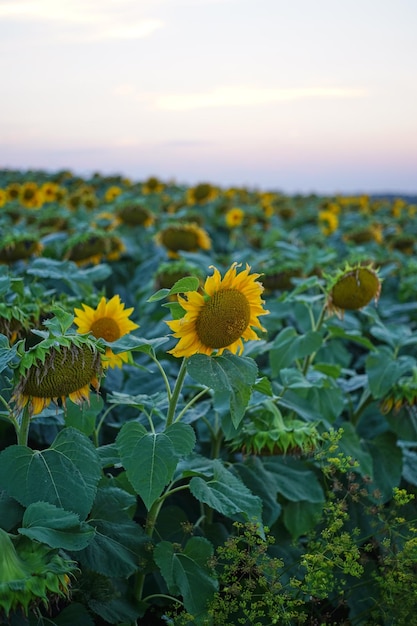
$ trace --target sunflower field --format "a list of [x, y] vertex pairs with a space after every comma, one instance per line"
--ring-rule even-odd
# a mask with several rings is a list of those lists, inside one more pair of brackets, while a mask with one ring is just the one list
[[329, 625], [410, 626], [417, 611], [417, 255], [417, 198], [401, 197], [293, 195], [242, 188], [219, 189], [206, 181], [190, 187], [152, 177], [140, 182], [97, 173], [85, 179], [68, 171], [3, 171], [0, 179], [0, 622], [11, 626], [132, 625], [212, 626]]

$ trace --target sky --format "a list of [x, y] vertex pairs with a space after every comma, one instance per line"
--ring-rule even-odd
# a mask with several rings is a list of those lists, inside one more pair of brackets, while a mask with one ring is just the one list
[[68, 169], [85, 177], [93, 172], [124, 175], [138, 182], [151, 176], [188, 185], [207, 182], [224, 187], [239, 186], [290, 193], [417, 193], [417, 0], [0, 0], [0, 169]]

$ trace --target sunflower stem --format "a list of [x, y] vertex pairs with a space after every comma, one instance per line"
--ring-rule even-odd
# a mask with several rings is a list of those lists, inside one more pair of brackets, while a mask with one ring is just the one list
[[28, 442], [29, 429], [30, 425], [30, 414], [27, 404], [23, 410], [21, 421], [20, 425], [17, 432], [17, 441], [18, 445], [22, 445], [27, 446]]
[[171, 400], [172, 393], [169, 381], [167, 376], [163, 367], [159, 361], [153, 353], [151, 352], [149, 355], [154, 362], [157, 366], [160, 372], [164, 382], [166, 388], [168, 399], [169, 400]]
[[209, 390], [208, 386], [196, 394], [184, 407], [179, 413], [175, 420], [175, 422], [176, 422], [180, 421], [182, 417], [189, 409], [194, 404], [209, 391]]
[[187, 359], [183, 357], [183, 359], [172, 394], [169, 400], [169, 404], [166, 423], [166, 429], [173, 423], [177, 404], [178, 400], [184, 381], [186, 373], [186, 367]]
[[[319, 316], [316, 323], [313, 317], [312, 322], [312, 330], [317, 333], [321, 328], [324, 321], [327, 309], [326, 304], [324, 304], [322, 308]], [[305, 377], [307, 373], [317, 353], [318, 352], [313, 352], [305, 357], [302, 372]]]

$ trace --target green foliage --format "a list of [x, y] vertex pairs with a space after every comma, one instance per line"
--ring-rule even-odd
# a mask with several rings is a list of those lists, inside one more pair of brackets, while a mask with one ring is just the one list
[[[0, 172], [1, 226], [8, 247], [0, 246], [0, 531], [9, 559], [0, 560], [0, 619], [28, 626], [171, 624], [175, 626], [342, 624], [357, 626], [409, 626], [416, 614], [417, 506], [417, 334], [413, 250], [398, 247], [401, 232], [417, 239], [413, 206], [400, 199], [293, 197], [244, 189], [222, 191], [204, 183], [196, 196], [183, 186], [154, 180], [151, 194], [146, 185], [98, 175], [85, 180], [66, 173], [25, 173]], [[179, 360], [171, 351], [174, 340], [166, 321], [188, 324], [182, 301], [204, 302], [204, 279], [213, 263], [222, 274], [235, 262], [259, 275], [251, 290], [264, 283], [263, 304], [248, 313], [244, 300], [239, 320], [233, 311], [225, 319], [231, 336], [253, 314], [267, 311], [240, 355], [231, 352], [193, 353], [193, 335], [188, 335], [190, 354]], [[58, 396], [31, 405], [24, 396], [18, 404], [15, 392], [28, 368], [42, 362], [53, 370], [60, 348], [87, 344], [125, 358], [123, 368], [104, 366], [99, 393], [77, 389], [65, 403]], [[74, 308], [94, 314], [101, 299], [118, 295], [141, 332], [111, 332], [107, 338], [79, 333], [74, 323]], [[378, 300], [360, 309], [339, 310], [330, 296], [334, 285], [352, 265], [357, 269], [344, 284], [354, 286], [361, 265], [381, 267], [373, 274]], [[198, 223], [213, 246], [176, 251], [180, 258], [175, 262], [156, 236], [175, 220], [175, 225]], [[37, 185], [55, 183], [56, 198], [36, 210], [10, 191], [24, 185], [32, 175]], [[132, 205], [142, 207], [148, 223], [123, 223], [123, 210]], [[226, 227], [225, 213], [235, 206], [244, 211], [239, 230]], [[319, 215], [334, 209], [336, 231], [325, 234]], [[158, 282], [162, 270], [176, 279], [166, 287]], [[90, 256], [82, 258], [82, 244], [88, 243]], [[107, 194], [115, 185], [121, 192], [113, 198]]]

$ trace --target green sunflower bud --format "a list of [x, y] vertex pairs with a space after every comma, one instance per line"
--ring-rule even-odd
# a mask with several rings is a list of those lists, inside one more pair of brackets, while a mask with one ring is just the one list
[[42, 544], [34, 542], [23, 536], [17, 537], [9, 534], [0, 528], [0, 618], [2, 614], [7, 617], [14, 611], [22, 610], [26, 616], [32, 607], [36, 607], [41, 601], [47, 608], [52, 601], [69, 596], [70, 575], [75, 571], [75, 563], [60, 555], [59, 551]]

